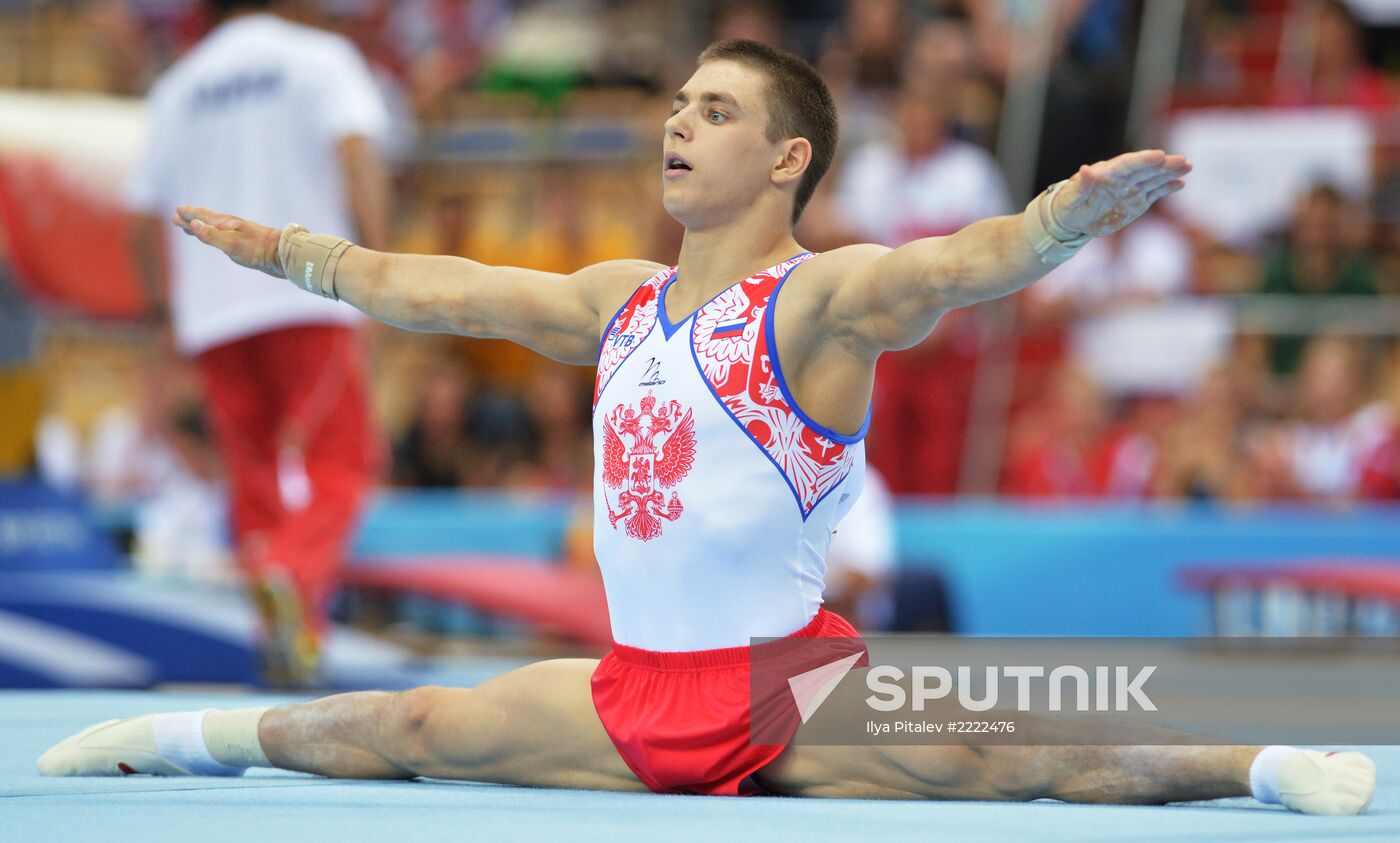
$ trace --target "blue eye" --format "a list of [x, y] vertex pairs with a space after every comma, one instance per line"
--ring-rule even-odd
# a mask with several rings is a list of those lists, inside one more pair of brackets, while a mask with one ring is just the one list
[[709, 115], [711, 122], [717, 122], [715, 118], [720, 118], [720, 120], [727, 119], [726, 115], [725, 115], [720, 112], [716, 111], [712, 111]]

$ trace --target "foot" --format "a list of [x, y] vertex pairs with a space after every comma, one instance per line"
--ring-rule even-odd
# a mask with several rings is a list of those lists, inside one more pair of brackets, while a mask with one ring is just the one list
[[268, 571], [254, 582], [252, 589], [253, 602], [263, 623], [264, 637], [259, 649], [260, 674], [264, 682], [271, 687], [291, 689], [315, 689], [320, 683], [320, 650], [318, 637], [307, 622], [298, 593], [290, 577], [276, 569]]
[[1327, 753], [1305, 750], [1299, 752], [1283, 763], [1278, 772], [1278, 792], [1281, 803], [1290, 809], [1304, 814], [1327, 815], [1351, 815], [1363, 813], [1369, 805], [1375, 789], [1376, 766], [1369, 758], [1358, 752], [1341, 752]]
[[119, 720], [110, 720], [90, 727], [62, 741], [43, 754], [37, 762], [38, 773], [45, 776], [118, 776], [140, 774], [167, 776], [188, 776], [193, 774], [159, 755], [156, 749], [153, 730], [154, 714]]

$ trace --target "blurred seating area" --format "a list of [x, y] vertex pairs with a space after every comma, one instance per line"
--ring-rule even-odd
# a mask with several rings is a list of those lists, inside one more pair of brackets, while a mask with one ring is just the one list
[[[1167, 499], [1245, 504], [1288, 499], [1326, 507], [1400, 497], [1400, 8], [1373, 0], [906, 0], [311, 0], [285, 4], [292, 15], [347, 35], [364, 51], [394, 112], [395, 249], [565, 272], [613, 257], [673, 261], [682, 233], [659, 204], [658, 146], [670, 99], [709, 40], [743, 36], [783, 46], [813, 61], [836, 94], [844, 126], [841, 156], [802, 219], [797, 237], [811, 249], [947, 235], [985, 216], [1015, 212], [1041, 187], [1127, 148], [1169, 146], [1197, 162], [1190, 189], [1134, 226], [1103, 240], [1014, 299], [950, 313], [922, 345], [881, 360], [868, 453], [895, 495], [996, 495], [1054, 501]], [[63, 267], [33, 258], [44, 224], [19, 160], [49, 142], [61, 157], [76, 139], [23, 137], [0, 116], [0, 319], [0, 356], [0, 403], [28, 410], [5, 417], [2, 471], [35, 470], [52, 484], [83, 489], [128, 526], [138, 564], [219, 578], [219, 480], [184, 366], [170, 355], [165, 329], [142, 316], [141, 296], [115, 252], [62, 241]], [[527, 491], [582, 500], [591, 481], [590, 370], [562, 366], [500, 341], [417, 335], [373, 325], [369, 334], [376, 406], [386, 442], [385, 487]], [[208, 28], [194, 0], [0, 0], [0, 93], [44, 98], [45, 107], [97, 101], [135, 126], [137, 97]], [[90, 189], [121, 180], [118, 132]], [[587, 537], [561, 539], [560, 556], [588, 556]], [[39, 232], [36, 242], [6, 242], [6, 232]], [[79, 196], [74, 213], [102, 214]]]

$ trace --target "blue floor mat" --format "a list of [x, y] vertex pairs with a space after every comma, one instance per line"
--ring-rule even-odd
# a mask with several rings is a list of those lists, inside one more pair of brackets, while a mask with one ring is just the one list
[[1400, 841], [1400, 746], [1368, 749], [1380, 768], [1380, 788], [1368, 815], [1343, 818], [1305, 817], [1243, 799], [1159, 807], [1074, 806], [1045, 801], [1030, 804], [905, 802], [768, 798], [739, 799], [584, 792], [445, 782], [342, 782], [277, 771], [255, 770], [242, 779], [44, 779], [34, 772], [34, 761], [49, 745], [98, 720], [160, 711], [276, 704], [289, 698], [140, 692], [0, 691], [0, 841], [141, 841], [145, 843], [278, 843], [369, 840], [390, 843], [465, 840], [713, 840], [810, 841], [819, 839], [977, 841], [1172, 841]]

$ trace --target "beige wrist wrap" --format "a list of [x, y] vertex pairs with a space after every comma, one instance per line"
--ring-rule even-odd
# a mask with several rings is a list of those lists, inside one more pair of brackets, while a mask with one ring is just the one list
[[1024, 231], [1034, 250], [1045, 264], [1059, 264], [1067, 260], [1079, 251], [1092, 237], [1087, 234], [1066, 229], [1055, 217], [1053, 210], [1053, 197], [1068, 181], [1061, 181], [1049, 187], [1030, 202], [1023, 216]]
[[282, 230], [277, 249], [279, 262], [286, 278], [296, 285], [325, 298], [339, 300], [335, 287], [335, 272], [341, 257], [354, 244], [345, 239], [323, 234], [312, 234], [304, 227], [294, 223], [288, 225]]

